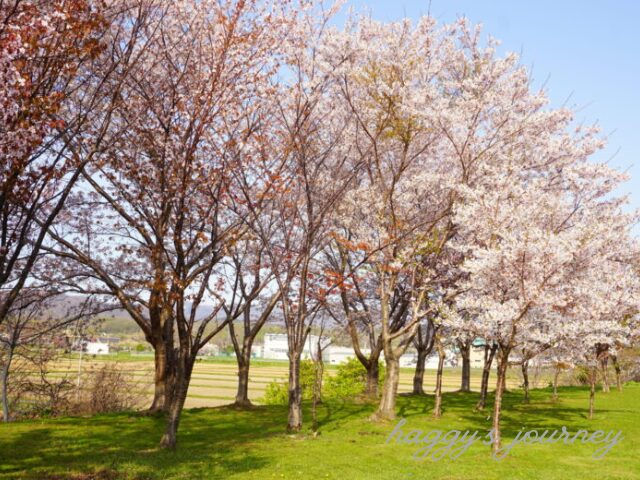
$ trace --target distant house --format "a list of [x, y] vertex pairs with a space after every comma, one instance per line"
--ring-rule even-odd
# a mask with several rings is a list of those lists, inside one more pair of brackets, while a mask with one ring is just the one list
[[[417, 352], [413, 351], [414, 350], [409, 350], [399, 357], [399, 366], [404, 368], [411, 367], [415, 367], [417, 363]], [[382, 352], [382, 356], [384, 357], [384, 352]]]
[[105, 355], [109, 354], [109, 344], [100, 342], [87, 342], [85, 348], [86, 353], [94, 355]]
[[[450, 348], [445, 348], [445, 360], [444, 367], [455, 367], [459, 365], [459, 354], [456, 349]], [[427, 358], [425, 364], [425, 368], [430, 369], [438, 369], [439, 358], [437, 353], [434, 349]]]
[[[355, 358], [355, 353], [353, 348], [349, 347], [337, 346], [331, 345], [327, 350], [328, 362], [331, 364], [339, 364], [347, 362], [351, 358]], [[370, 353], [368, 349], [363, 349], [363, 354], [368, 356], [369, 352]]]
[[264, 338], [263, 353], [263, 357], [266, 359], [275, 359], [286, 360], [288, 359], [287, 352], [288, 352], [287, 335], [283, 334], [266, 334]]
[[220, 354], [220, 348], [217, 344], [208, 343], [201, 348], [198, 353], [199, 356], [216, 356]]
[[[252, 357], [269, 359], [288, 360], [288, 346], [286, 334], [265, 334], [264, 345], [257, 345], [252, 348]], [[329, 345], [325, 350], [323, 347], [323, 360], [327, 363], [334, 365], [345, 363], [351, 358], [355, 358], [355, 353], [352, 347]], [[458, 367], [461, 363], [459, 351], [453, 347], [445, 347], [445, 367]], [[399, 359], [400, 368], [414, 368], [417, 363], [417, 351], [411, 347]], [[484, 346], [474, 344], [471, 353], [472, 367], [482, 369]], [[302, 352], [302, 359], [311, 358], [311, 352], [317, 352], [318, 337], [310, 334]], [[426, 359], [425, 368], [430, 369], [438, 369], [438, 356], [435, 348]], [[325, 347], [329, 342], [329, 338], [323, 338], [322, 343]], [[370, 349], [362, 349], [363, 355], [368, 356]], [[384, 352], [381, 352], [380, 361], [384, 363]]]
[[[335, 365], [347, 362], [351, 358], [356, 358], [355, 353], [352, 347], [335, 346], [331, 344], [326, 351], [326, 360], [331, 364]], [[414, 367], [417, 362], [417, 353], [413, 350], [409, 350], [399, 358], [399, 363], [401, 367]], [[362, 349], [362, 353], [367, 357], [370, 353], [370, 349]], [[384, 362], [384, 352], [382, 352], [380, 360]]]
[[[270, 334], [265, 334], [263, 349], [263, 358], [268, 359], [288, 360], [288, 342], [286, 334]], [[318, 343], [319, 337], [314, 335], [309, 335], [306, 341], [301, 355], [302, 359], [307, 359], [315, 356], [318, 348]], [[324, 348], [331, 340], [325, 337], [324, 336], [321, 340], [321, 344]], [[325, 352], [323, 357], [326, 357], [326, 350]]]

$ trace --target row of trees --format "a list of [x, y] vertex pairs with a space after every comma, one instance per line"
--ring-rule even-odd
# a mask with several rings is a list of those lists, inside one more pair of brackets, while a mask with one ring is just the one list
[[274, 310], [278, 309], [289, 340], [289, 430], [302, 428], [300, 361], [305, 342], [317, 318], [329, 315], [349, 332], [357, 357], [367, 371], [367, 394], [378, 399], [379, 360], [384, 353], [386, 372], [376, 419], [394, 418], [400, 356], [414, 344], [424, 372], [425, 355], [434, 347], [444, 362], [444, 345], [454, 344], [467, 353], [474, 338], [484, 338], [499, 365], [493, 417], [499, 446], [499, 423], [506, 368], [514, 351], [529, 359], [546, 351], [580, 352], [588, 362], [625, 344], [632, 335], [638, 297], [637, 246], [629, 231], [636, 219], [613, 193], [625, 176], [588, 158], [604, 145], [595, 128], [575, 127], [571, 110], [549, 108], [545, 93], [531, 89], [531, 77], [515, 55], [496, 56], [494, 42], [482, 43], [480, 31], [463, 20], [439, 27], [432, 18], [388, 24], [357, 18], [341, 29], [328, 25], [337, 8], [311, 2], [290, 3], [249, 0], [55, 0], [16, 0], [0, 3], [0, 96], [3, 107], [1, 132], [0, 326], [19, 311], [23, 292], [52, 289], [96, 297], [127, 311], [155, 351], [154, 401], [150, 409], [166, 412], [167, 426], [160, 445], [173, 447], [197, 352], [223, 329], [229, 329], [239, 366], [238, 405], [246, 405], [251, 344]]

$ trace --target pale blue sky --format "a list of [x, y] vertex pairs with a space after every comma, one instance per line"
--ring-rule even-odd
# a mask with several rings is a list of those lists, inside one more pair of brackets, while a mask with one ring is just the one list
[[501, 51], [513, 51], [522, 54], [522, 63], [533, 69], [533, 74], [537, 87], [546, 81], [546, 89], [553, 105], [561, 106], [569, 96], [569, 105], [579, 109], [577, 119], [585, 123], [598, 123], [609, 140], [607, 148], [596, 158], [603, 162], [615, 155], [611, 162], [613, 166], [628, 171], [632, 178], [619, 193], [630, 193], [632, 206], [640, 209], [640, 35], [640, 1], [630, 0], [554, 0], [432, 0], [429, 8], [429, 0], [347, 0], [346, 8], [352, 6], [358, 11], [368, 10], [376, 20], [391, 21], [406, 17], [416, 18], [429, 12], [440, 22], [450, 22], [461, 16], [467, 17], [474, 23], [483, 23], [484, 31], [502, 42]]

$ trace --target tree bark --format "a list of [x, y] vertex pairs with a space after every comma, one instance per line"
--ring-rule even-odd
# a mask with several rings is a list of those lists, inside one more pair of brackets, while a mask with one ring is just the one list
[[603, 378], [602, 389], [603, 392], [608, 393], [610, 390], [609, 380], [608, 373], [608, 356], [604, 356], [601, 360], [601, 365]]
[[560, 369], [559, 366], [556, 366], [554, 374], [553, 385], [553, 394], [552, 399], [557, 401], [558, 397], [558, 392], [557, 390], [559, 377], [560, 373]]
[[418, 351], [417, 363], [416, 366], [413, 381], [413, 389], [412, 393], [416, 395], [423, 395], [425, 394], [423, 386], [424, 380], [425, 369], [425, 365], [428, 354], [426, 350], [422, 351]]
[[435, 397], [435, 402], [433, 416], [436, 418], [440, 418], [442, 414], [442, 386], [443, 370], [445, 358], [444, 350], [440, 342], [437, 342], [438, 359], [438, 365], [436, 378]]
[[618, 360], [617, 356], [612, 356], [612, 361], [614, 366], [616, 378], [616, 382], [617, 388], [618, 391], [622, 391], [622, 382], [621, 369]]
[[167, 360], [167, 349], [165, 344], [161, 339], [152, 341], [152, 345], [154, 349], [154, 396], [150, 410], [152, 412], [166, 411], [167, 404], [165, 402], [167, 395], [167, 368], [168, 364]]
[[177, 359], [174, 372], [170, 377], [168, 388], [170, 394], [166, 396], [165, 404], [167, 408], [166, 424], [164, 433], [160, 442], [160, 448], [175, 449], [177, 444], [177, 433], [182, 412], [187, 394], [195, 358], [189, 358], [185, 354], [181, 354]]
[[371, 358], [367, 365], [365, 366], [367, 375], [366, 381], [365, 394], [366, 397], [372, 400], [378, 399], [379, 373], [379, 357], [375, 358]]
[[[242, 342], [239, 342], [234, 323], [239, 314], [231, 308], [227, 311], [229, 332], [237, 362], [238, 370], [238, 383], [236, 397], [234, 405], [240, 408], [250, 408], [252, 404], [248, 396], [249, 373], [251, 362], [251, 353], [253, 342], [271, 314], [277, 303], [280, 297], [280, 292], [272, 295], [270, 302], [266, 305], [258, 319], [252, 325], [251, 306], [258, 292], [262, 290], [257, 277], [254, 286], [248, 295], [243, 289], [240, 290], [244, 300], [243, 321], [243, 335]], [[241, 273], [241, 268], [239, 265], [236, 270]]]
[[8, 389], [8, 382], [10, 367], [12, 361], [13, 353], [13, 349], [9, 347], [7, 354], [7, 358], [5, 363], [2, 369], [2, 404], [3, 418], [4, 422], [10, 422], [11, 420], [9, 408]]
[[300, 356], [297, 352], [290, 355], [289, 368], [288, 399], [288, 404], [289, 406], [287, 430], [291, 432], [297, 432], [301, 430], [302, 426], [302, 394], [300, 382]]
[[238, 383], [236, 396], [234, 404], [237, 407], [244, 408], [248, 408], [252, 406], [252, 404], [248, 396], [249, 373], [251, 358], [251, 341], [243, 341], [242, 352], [236, 352], [238, 367]]
[[471, 368], [470, 356], [471, 348], [471, 342], [459, 343], [462, 359], [462, 368], [461, 385], [460, 392], [470, 392], [471, 390], [470, 384]]
[[151, 331], [147, 339], [154, 349], [155, 370], [154, 377], [154, 398], [150, 408], [150, 412], [163, 412], [168, 413], [172, 400], [172, 395], [175, 389], [175, 374], [177, 359], [174, 350], [174, 313], [171, 307], [161, 299], [162, 295], [155, 288], [151, 297], [149, 312]]
[[501, 348], [498, 355], [497, 378], [492, 422], [493, 436], [492, 450], [494, 454], [497, 453], [501, 446], [501, 440], [500, 419], [502, 404], [502, 400], [505, 389], [506, 381], [506, 375], [510, 350]]
[[488, 386], [491, 369], [494, 357], [497, 349], [497, 345], [493, 344], [490, 346], [485, 344], [484, 360], [482, 377], [481, 384], [480, 395], [479, 400], [476, 406], [476, 410], [484, 410], [486, 403], [487, 396], [488, 392]]
[[597, 373], [597, 366], [591, 367], [590, 376], [590, 389], [589, 404], [589, 408], [588, 419], [592, 419], [594, 414], [595, 400], [596, 385]]
[[413, 394], [423, 395], [425, 393], [423, 385], [424, 383], [425, 363], [428, 356], [431, 352], [434, 346], [436, 329], [431, 319], [428, 319], [426, 325], [419, 325], [413, 340], [413, 344], [417, 351], [418, 356], [413, 383]]
[[396, 404], [396, 400], [399, 378], [399, 360], [390, 355], [386, 355], [386, 374], [383, 387], [382, 397], [378, 408], [374, 416], [376, 419], [387, 420], [391, 420], [396, 418], [395, 410]]
[[529, 361], [527, 360], [523, 360], [521, 366], [522, 373], [523, 377], [523, 382], [524, 396], [523, 403], [530, 403], [529, 375], [528, 371]]

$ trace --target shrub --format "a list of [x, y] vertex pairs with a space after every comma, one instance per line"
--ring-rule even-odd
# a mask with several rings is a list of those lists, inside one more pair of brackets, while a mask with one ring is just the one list
[[288, 384], [276, 381], [272, 381], [272, 382], [268, 384], [265, 390], [265, 395], [262, 400], [263, 403], [267, 405], [284, 405], [288, 403]]
[[[367, 378], [367, 374], [366, 370], [360, 361], [356, 358], [352, 357], [346, 362], [338, 365], [337, 370], [335, 375], [328, 378], [325, 391], [327, 397], [340, 398], [354, 398], [364, 393], [366, 386]], [[379, 385], [381, 386], [384, 381], [385, 369], [384, 364], [379, 363]]]
[[105, 365], [99, 369], [92, 375], [88, 393], [87, 406], [88, 413], [94, 414], [99, 413], [115, 412], [135, 409], [142, 403], [142, 395], [139, 388], [133, 380], [130, 374], [117, 365]]
[[36, 418], [63, 415], [68, 414], [70, 401], [75, 390], [75, 385], [67, 374], [61, 378], [50, 375], [49, 370], [53, 361], [57, 360], [57, 353], [55, 349], [42, 346], [36, 349], [29, 348], [19, 349], [19, 354], [14, 359], [12, 371], [8, 379], [8, 385], [10, 418], [15, 419]]
[[583, 366], [578, 366], [575, 371], [574, 376], [575, 380], [578, 384], [579, 385], [588, 385], [590, 382], [589, 377], [589, 373], [587, 368]]
[[316, 364], [312, 360], [308, 359], [302, 361], [300, 365], [300, 380], [303, 400], [309, 400], [313, 398], [313, 388], [315, 380], [316, 370]]
[[[308, 400], [312, 399], [313, 393], [313, 387], [315, 379], [316, 366], [312, 360], [308, 359], [300, 362], [300, 382], [303, 400]], [[265, 390], [265, 395], [262, 400], [266, 405], [283, 405], [288, 403], [288, 382], [279, 382], [275, 380], [268, 384]]]
[[[335, 375], [323, 375], [323, 380], [322, 398], [338, 398], [342, 399], [355, 398], [363, 394], [366, 387], [367, 376], [365, 368], [357, 358], [351, 358], [346, 362], [338, 365]], [[313, 396], [313, 387], [315, 379], [316, 365], [312, 360], [302, 360], [300, 367], [300, 381], [303, 400], [311, 400]], [[267, 385], [262, 402], [268, 405], [284, 405], [288, 403], [288, 382], [279, 382], [275, 380]], [[384, 364], [379, 363], [379, 384], [381, 387], [384, 381], [385, 369]]]
[[325, 390], [327, 397], [345, 398], [356, 397], [364, 392], [366, 385], [366, 371], [362, 364], [355, 358], [350, 358], [347, 362], [339, 365], [334, 376], [329, 377]]

